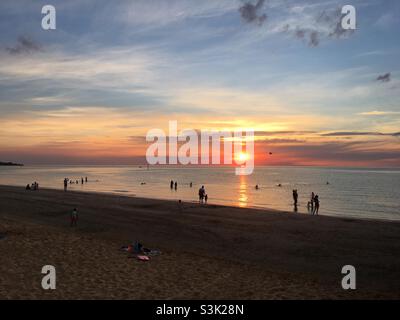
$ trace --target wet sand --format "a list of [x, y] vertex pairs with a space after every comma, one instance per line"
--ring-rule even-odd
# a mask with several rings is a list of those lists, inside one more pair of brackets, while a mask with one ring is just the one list
[[[400, 299], [400, 223], [311, 216], [267, 210], [245, 209], [210, 205], [202, 206], [195, 203], [178, 203], [169, 201], [134, 198], [113, 195], [49, 190], [27, 191], [23, 188], [0, 186], [0, 299], [362, 299]], [[154, 257], [148, 262], [141, 262], [120, 251], [120, 247], [138, 239], [148, 247], [162, 251], [162, 255]], [[341, 267], [351, 264], [357, 268], [357, 291], [344, 291], [341, 287]], [[57, 272], [57, 290], [45, 292], [41, 287], [41, 268], [45, 265], [55, 265]], [[74, 207], [78, 208], [79, 222], [77, 229], [69, 227], [69, 214]]]

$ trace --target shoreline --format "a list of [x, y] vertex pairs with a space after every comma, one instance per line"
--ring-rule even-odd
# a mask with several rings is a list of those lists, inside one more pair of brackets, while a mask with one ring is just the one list
[[[245, 207], [230, 205], [218, 204], [210, 202], [207, 206], [211, 206], [219, 208], [230, 208], [248, 210], [262, 212], [268, 214], [272, 213], [303, 216], [310, 217], [315, 217], [310, 214], [301, 212], [294, 213], [293, 211], [288, 211], [282, 210], [266, 207], [259, 206], [249, 205]], [[133, 199], [144, 200], [164, 201], [172, 203], [177, 203], [177, 201], [165, 198], [138, 196], [135, 194], [130, 195], [124, 192], [91, 191], [72, 190], [68, 190], [67, 193], [78, 193], [98, 195], [103, 195], [120, 197], [124, 197]], [[400, 223], [400, 219], [376, 218], [369, 217], [351, 216], [344, 216], [326, 215], [322, 213], [316, 217], [323, 217], [337, 219], [342, 219], [377, 222], [385, 222]], [[4, 185], [0, 184], [0, 188], [13, 188], [24, 189], [24, 187], [17, 185]], [[54, 191], [59, 192], [65, 192], [61, 189], [44, 187], [40, 187], [40, 190]], [[182, 203], [191, 204], [200, 204], [195, 200], [190, 201], [182, 200]]]
[[[275, 211], [210, 205], [204, 206], [186, 202], [179, 206], [177, 202], [104, 194], [41, 189], [33, 192], [21, 188], [0, 186], [0, 234], [5, 236], [0, 242], [0, 250], [5, 258], [0, 265], [0, 275], [5, 285], [0, 290], [0, 299], [86, 299], [99, 298], [110, 299], [400, 299], [400, 222], [371, 221], [321, 216], [315, 217]], [[141, 241], [145, 246], [162, 251], [162, 255], [145, 264], [130, 258], [118, 249], [136, 240]], [[55, 265], [60, 278], [58, 290], [46, 292], [40, 288], [40, 267], [48, 264]], [[344, 291], [340, 286], [342, 266], [349, 264], [357, 268], [357, 291]], [[77, 229], [69, 227], [69, 214], [74, 207], [78, 207], [79, 221]]]

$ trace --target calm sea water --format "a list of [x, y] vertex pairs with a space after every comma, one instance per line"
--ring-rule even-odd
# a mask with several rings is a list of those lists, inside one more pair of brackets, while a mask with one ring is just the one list
[[[308, 214], [307, 203], [312, 192], [318, 194], [321, 202], [320, 215], [382, 219], [391, 220], [400, 220], [400, 169], [360, 169], [293, 167], [257, 167], [251, 176], [236, 176], [232, 167], [157, 167], [143, 168], [131, 166], [104, 167], [96, 166], [85, 167], [69, 166], [26, 166], [24, 167], [0, 167], [0, 184], [24, 186], [37, 180], [41, 187], [63, 189], [63, 178], [79, 179], [87, 176], [89, 181], [86, 185], [76, 184], [69, 185], [70, 190], [105, 192], [132, 196], [189, 201], [197, 201], [198, 188], [204, 185], [209, 196], [209, 203], [247, 207], [256, 207], [269, 208], [294, 212], [292, 194], [292, 189], [298, 189], [299, 195], [298, 214]], [[170, 190], [170, 180], [178, 181], [178, 191]], [[258, 183], [260, 190], [254, 189]], [[190, 182], [194, 183], [191, 189]]]

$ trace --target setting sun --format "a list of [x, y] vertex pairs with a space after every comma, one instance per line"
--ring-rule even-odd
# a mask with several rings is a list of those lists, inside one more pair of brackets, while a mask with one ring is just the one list
[[239, 154], [235, 155], [235, 161], [239, 163], [243, 163], [247, 161], [250, 157], [248, 153], [244, 152], [240, 152]]

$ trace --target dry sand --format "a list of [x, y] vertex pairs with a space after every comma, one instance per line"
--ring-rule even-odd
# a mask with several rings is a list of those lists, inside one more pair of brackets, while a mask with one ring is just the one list
[[[266, 210], [245, 209], [188, 203], [179, 204], [175, 202], [90, 193], [67, 192], [51, 190], [27, 191], [22, 188], [0, 186], [0, 236], [0, 256], [0, 299], [360, 299], [400, 299], [400, 223], [310, 216]], [[139, 262], [120, 250], [121, 246], [140, 239], [147, 247], [161, 250], [163, 255], [152, 258], [150, 262]], [[341, 289], [341, 267], [349, 263], [357, 268], [357, 291], [345, 291]], [[41, 268], [45, 265], [55, 265], [57, 272], [57, 290], [47, 292], [41, 288]], [[69, 227], [69, 215], [74, 206], [78, 208], [80, 218], [78, 228]]]

